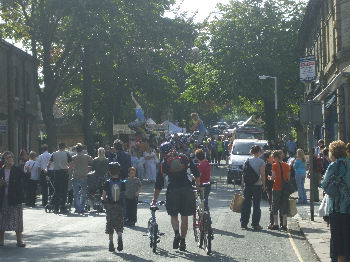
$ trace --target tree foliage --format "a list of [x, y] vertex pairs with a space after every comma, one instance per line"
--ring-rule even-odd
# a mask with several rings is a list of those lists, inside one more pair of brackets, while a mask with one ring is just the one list
[[[295, 48], [298, 29], [301, 22], [303, 7], [294, 1], [288, 0], [277, 1], [273, 0], [262, 1], [258, 0], [244, 0], [242, 1], [231, 1], [228, 5], [218, 5], [219, 11], [213, 21], [205, 23], [197, 43], [201, 57], [201, 61], [188, 67], [192, 76], [187, 81], [187, 90], [183, 95], [184, 99], [197, 103], [203, 104], [203, 100], [210, 101], [216, 107], [231, 106], [231, 101], [234, 107], [251, 114], [253, 113], [262, 115], [268, 127], [273, 127], [273, 103], [274, 99], [273, 90], [274, 84], [272, 80], [261, 81], [257, 76], [262, 75], [278, 76], [279, 121], [285, 122], [291, 105], [297, 104], [302, 96], [302, 90], [298, 80], [298, 57]], [[274, 137], [273, 130], [268, 130], [270, 138]]]

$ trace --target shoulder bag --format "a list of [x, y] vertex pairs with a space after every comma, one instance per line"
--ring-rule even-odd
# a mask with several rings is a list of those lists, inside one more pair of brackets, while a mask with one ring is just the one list
[[282, 164], [279, 162], [281, 172], [282, 184], [282, 192], [289, 195], [295, 192], [295, 188], [293, 186], [290, 182], [291, 181], [285, 181], [284, 178]]

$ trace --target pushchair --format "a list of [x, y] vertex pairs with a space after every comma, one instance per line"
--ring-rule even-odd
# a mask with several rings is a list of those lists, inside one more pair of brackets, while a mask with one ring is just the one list
[[[46, 175], [46, 180], [48, 187], [47, 185], [48, 195], [48, 203], [45, 207], [45, 212], [48, 213], [53, 212], [55, 209], [54, 203], [53, 203], [55, 192], [55, 187], [53, 181], [53, 174], [50, 174]], [[70, 211], [71, 209], [71, 204], [69, 203], [67, 204], [66, 205], [66, 209]]]
[[102, 201], [101, 196], [102, 198], [102, 190], [103, 184], [105, 180], [105, 177], [101, 177], [97, 176], [94, 172], [90, 172], [87, 178], [87, 192], [85, 210], [88, 211], [94, 210], [100, 213], [104, 212]]

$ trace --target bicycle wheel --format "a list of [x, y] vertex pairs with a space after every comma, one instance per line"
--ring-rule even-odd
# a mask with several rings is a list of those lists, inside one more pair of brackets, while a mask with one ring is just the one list
[[151, 224], [151, 222], [149, 219], [148, 224], [148, 228], [147, 226], [148, 232], [147, 231], [148, 235], [148, 236], [150, 240], [150, 248], [154, 247], [153, 246], [153, 228]]
[[156, 252], [158, 237], [158, 225], [154, 225], [153, 228], [153, 236], [152, 234], [153, 238], [152, 240], [153, 244], [152, 242], [153, 253], [157, 253]]
[[197, 244], [199, 241], [199, 215], [197, 210], [196, 212], [193, 216], [193, 229], [195, 241]]
[[203, 239], [204, 249], [208, 255], [211, 253], [211, 239], [212, 241], [211, 234], [211, 227], [208, 216], [209, 215], [205, 214], [203, 216]]
[[204, 240], [204, 234], [205, 234], [204, 230], [204, 226], [203, 215], [199, 214], [198, 213], [199, 219], [199, 234], [200, 234], [199, 238], [198, 247], [201, 248], [202, 248]]

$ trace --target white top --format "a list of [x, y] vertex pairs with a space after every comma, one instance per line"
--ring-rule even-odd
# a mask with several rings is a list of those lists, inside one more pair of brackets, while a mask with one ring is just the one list
[[29, 166], [31, 175], [30, 178], [32, 180], [37, 180], [39, 179], [38, 166], [39, 168], [38, 162], [33, 160], [30, 160], [26, 162], [24, 167], [24, 171], [27, 175], [27, 168], [25, 168]]
[[[37, 166], [41, 168], [41, 170], [45, 170], [47, 167], [49, 161], [51, 157], [51, 154], [47, 151], [44, 152], [40, 155], [39, 155], [37, 159], [38, 164], [39, 165]], [[52, 171], [54, 166], [52, 164], [50, 167], [50, 168]]]

